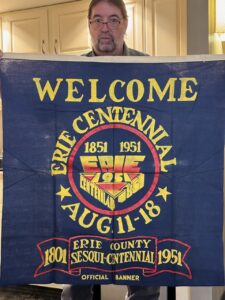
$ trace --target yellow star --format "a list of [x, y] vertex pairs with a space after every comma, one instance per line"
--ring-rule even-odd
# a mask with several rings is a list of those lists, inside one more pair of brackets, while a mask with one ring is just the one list
[[64, 200], [65, 197], [72, 197], [71, 193], [69, 192], [70, 188], [71, 187], [67, 188], [64, 188], [61, 184], [60, 187], [60, 191], [57, 193], [55, 194], [61, 197], [61, 201]]
[[167, 197], [172, 194], [167, 190], [167, 187], [161, 188], [160, 187], [158, 188], [159, 192], [156, 196], [157, 197], [161, 196], [164, 200], [166, 202], [167, 201]]

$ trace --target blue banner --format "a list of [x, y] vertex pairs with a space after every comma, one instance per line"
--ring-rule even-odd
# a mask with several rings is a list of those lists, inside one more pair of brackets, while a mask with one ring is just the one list
[[186, 286], [207, 286], [224, 285], [224, 259], [223, 236], [225, 101], [225, 60], [222, 56], [216, 60], [211, 59], [175, 62], [156, 62], [151, 58], [144, 58], [139, 63], [123, 61], [113, 62], [89, 61], [85, 58], [78, 58], [78, 61], [66, 60], [61, 61], [12, 58], [3, 58], [0, 63], [3, 106], [3, 155], [4, 181], [1, 262], [1, 284], [45, 283], [108, 284]]

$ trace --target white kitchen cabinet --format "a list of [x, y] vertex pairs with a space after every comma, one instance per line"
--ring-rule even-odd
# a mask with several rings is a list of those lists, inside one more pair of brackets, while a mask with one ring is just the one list
[[187, 54], [187, 0], [145, 0], [145, 20], [144, 35], [146, 48], [146, 52], [152, 55], [157, 56], [178, 56]]
[[145, 5], [145, 1], [143, 0], [126, 0], [125, 2], [126, 4], [128, 16], [128, 26], [125, 38], [126, 42], [130, 48], [133, 48], [140, 51], [144, 51], [143, 27], [144, 25], [144, 13], [143, 15]]
[[2, 15], [2, 25], [3, 47], [3, 52], [28, 53], [41, 53], [45, 54], [49, 53], [48, 40], [48, 23], [47, 10], [44, 8], [37, 8], [28, 10], [9, 13]]
[[[81, 1], [69, 4], [56, 6], [51, 7], [49, 11], [50, 52], [58, 54], [75, 54], [79, 55], [89, 51], [91, 47], [90, 38], [88, 28], [87, 12], [88, 10], [89, 1]], [[144, 49], [142, 34], [143, 22], [143, 14], [144, 0], [127, 0], [126, 3], [129, 20], [129, 24], [125, 39], [129, 46], [138, 50], [143, 51]]]
[[[41, 8], [32, 9], [2, 14], [2, 23], [3, 51], [8, 52], [54, 54], [74, 54], [79, 55], [90, 50], [91, 46], [88, 28], [87, 12], [89, 3], [89, 0], [83, 0], [69, 3], [48, 6]], [[187, 47], [187, 7], [186, 0], [125, 0], [127, 8], [129, 20], [128, 28], [125, 39], [129, 47], [146, 52], [152, 55], [163, 56], [185, 55]]]
[[87, 13], [89, 1], [78, 1], [70, 4], [66, 4], [53, 6], [49, 8], [49, 34], [50, 52], [56, 54], [74, 54], [79, 55], [90, 50], [90, 39], [88, 29]]
[[[58, 5], [48, 6], [47, 7], [7, 13], [2, 15], [3, 24], [2, 28], [2, 32], [4, 40], [3, 47], [3, 52], [29, 53], [49, 54], [74, 54], [79, 55], [88, 51], [91, 49], [90, 36], [89, 36], [87, 15], [89, 0], [84, 0], [70, 3], [66, 3]], [[128, 46], [144, 52], [143, 27], [143, 22], [144, 0], [126, 0], [127, 9], [129, 17], [129, 24], [125, 39]]]

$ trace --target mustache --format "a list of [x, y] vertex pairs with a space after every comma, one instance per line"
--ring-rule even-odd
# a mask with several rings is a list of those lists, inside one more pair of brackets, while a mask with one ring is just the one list
[[98, 38], [98, 39], [105, 38], [111, 38], [113, 41], [113, 36], [110, 34], [100, 34]]

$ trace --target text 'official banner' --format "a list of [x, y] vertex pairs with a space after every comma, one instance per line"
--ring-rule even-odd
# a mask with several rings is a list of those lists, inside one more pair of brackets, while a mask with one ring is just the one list
[[1, 81], [3, 105], [4, 179], [1, 261], [1, 284], [47, 283], [51, 282], [81, 284], [99, 283], [103, 284], [152, 285], [202, 285], [224, 285], [223, 213], [224, 165], [225, 72], [225, 57], [217, 60], [211, 59], [175, 62], [152, 62], [150, 57], [139, 63], [86, 61], [82, 57], [77, 61], [6, 58], [1, 59]]

